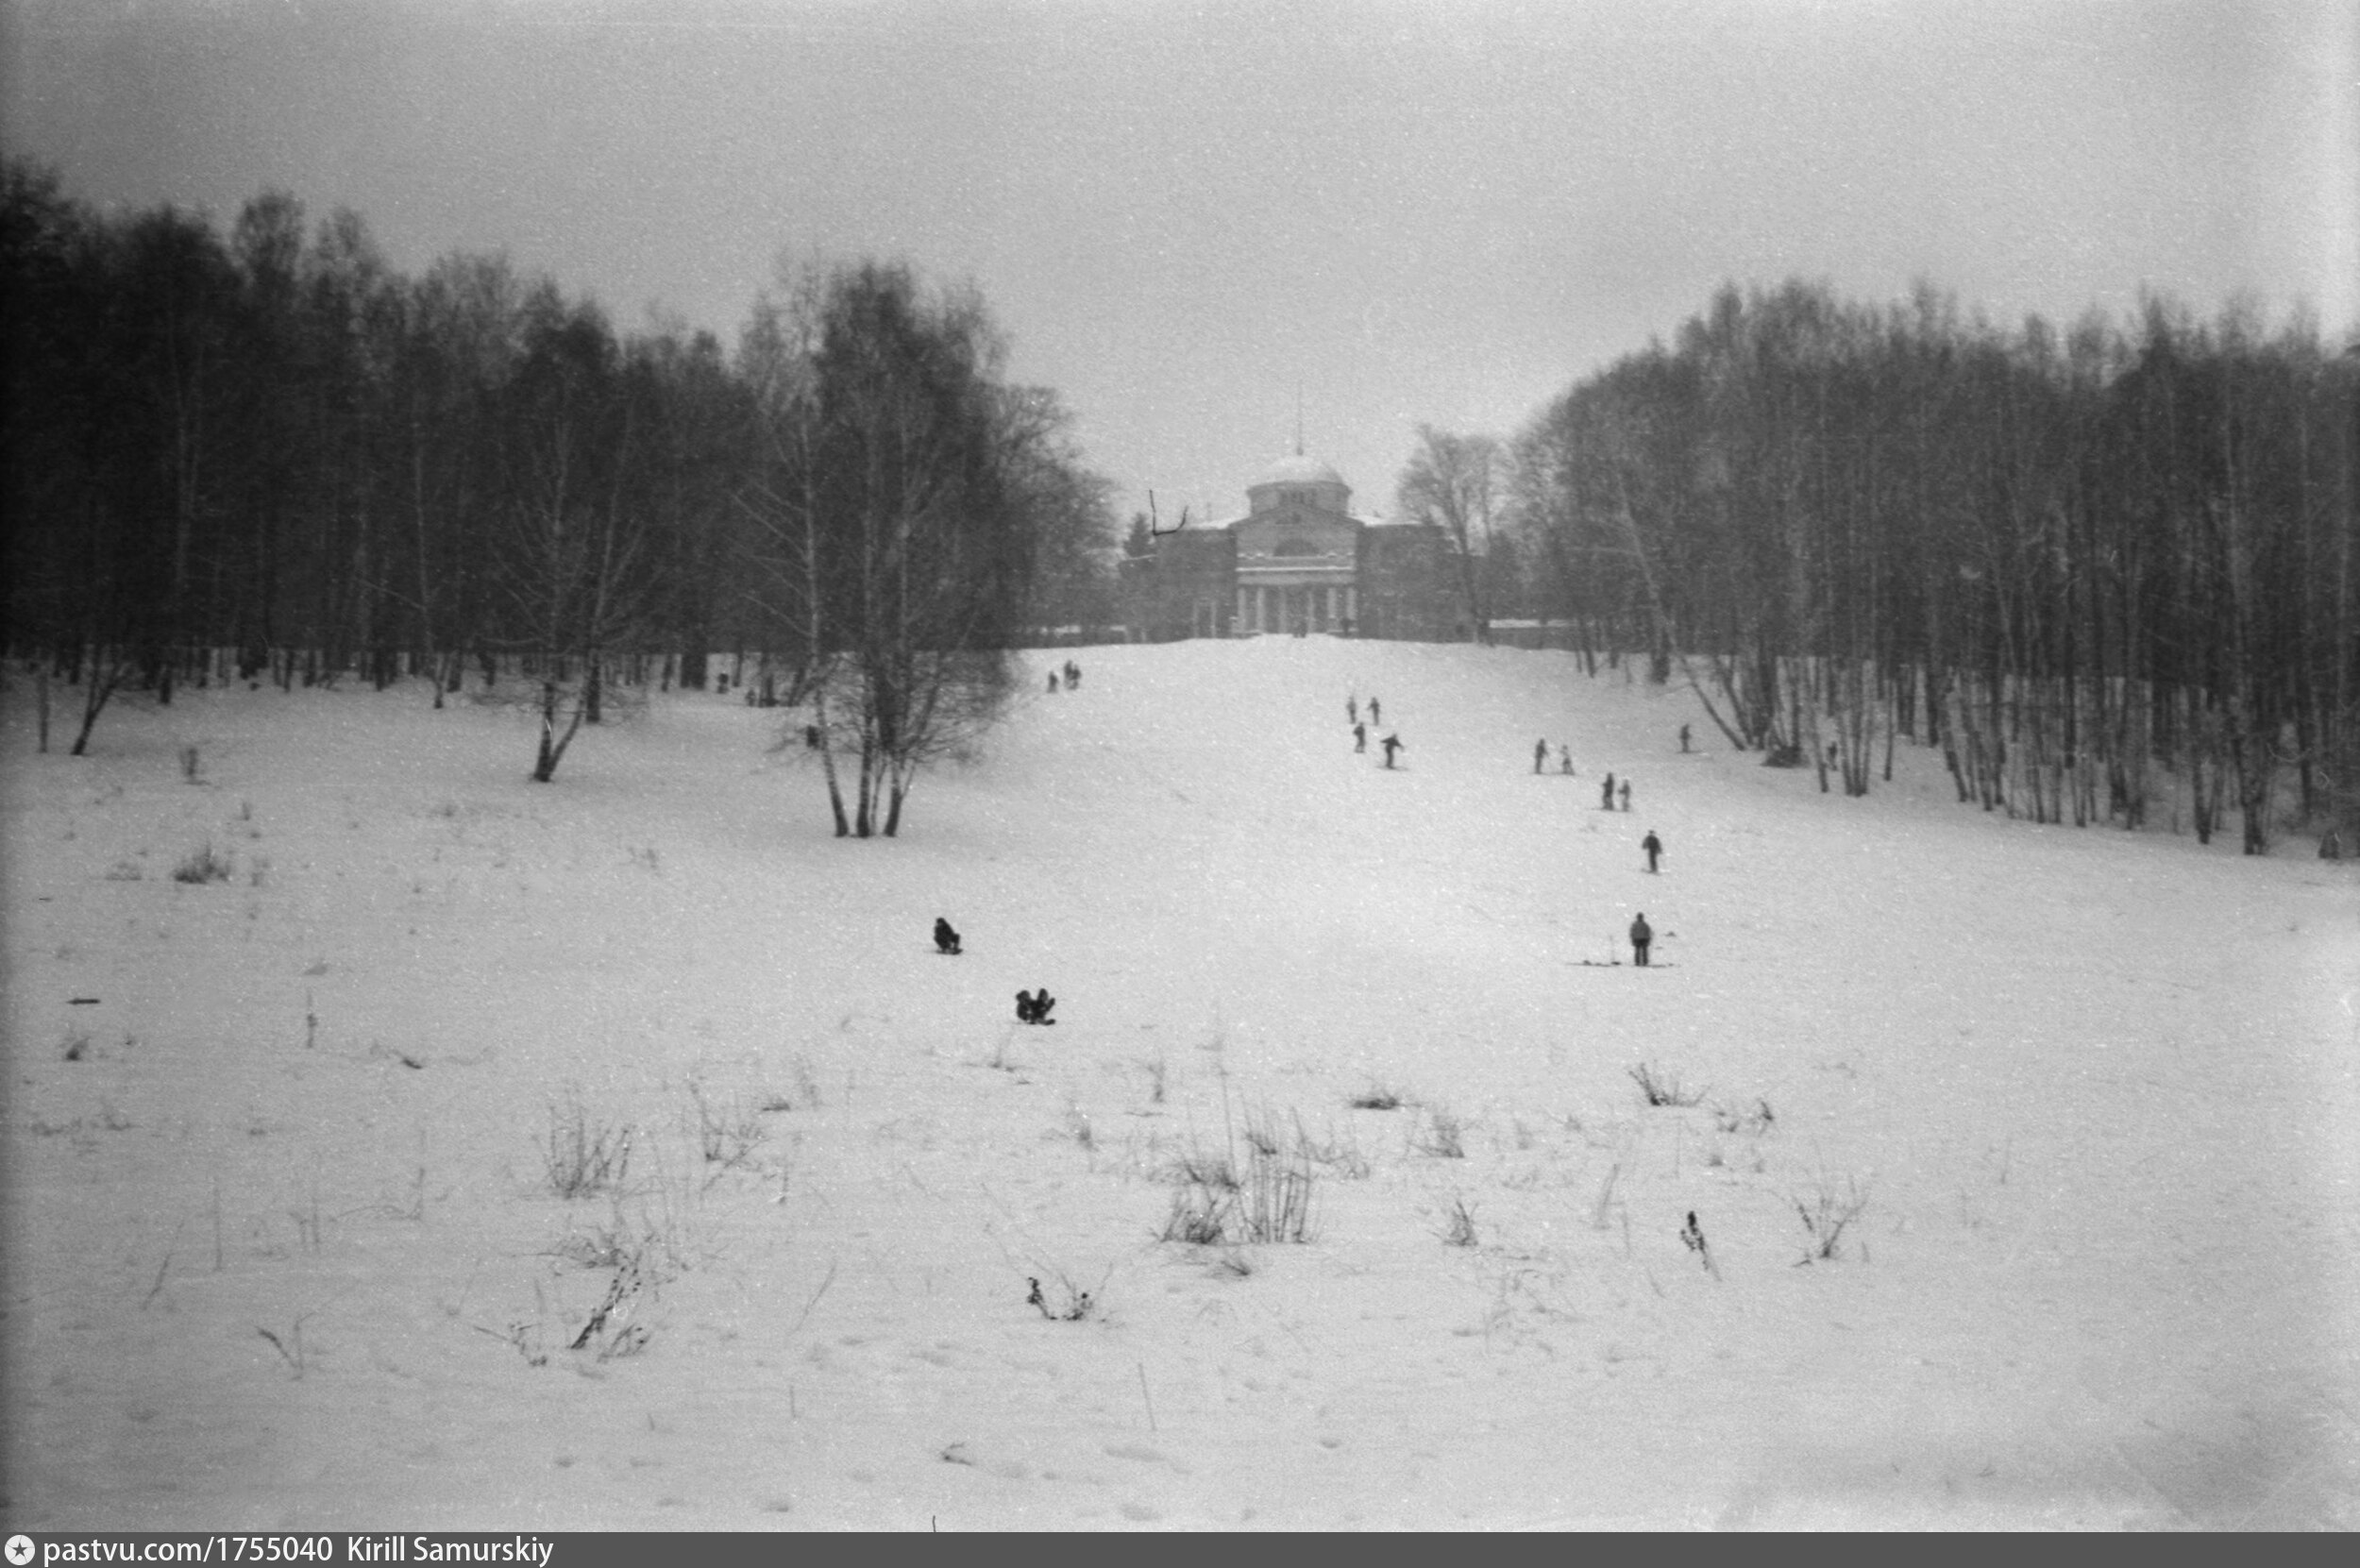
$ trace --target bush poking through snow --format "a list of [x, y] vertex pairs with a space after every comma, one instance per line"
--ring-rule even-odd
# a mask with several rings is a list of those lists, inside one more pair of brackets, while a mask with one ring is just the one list
[[1070, 1282], [1060, 1280], [1064, 1298], [1061, 1306], [1054, 1307], [1045, 1296], [1038, 1277], [1028, 1276], [1029, 1290], [1027, 1303], [1038, 1309], [1043, 1317], [1051, 1321], [1078, 1322], [1087, 1319], [1096, 1307], [1091, 1292], [1085, 1290], [1076, 1291]]
[[1775, 1117], [1765, 1099], [1757, 1099], [1750, 1109], [1739, 1109], [1716, 1104], [1712, 1109], [1715, 1125], [1721, 1132], [1757, 1136], [1767, 1132], [1775, 1123]]
[[1444, 1228], [1436, 1233], [1446, 1245], [1472, 1249], [1477, 1242], [1477, 1234], [1472, 1210], [1463, 1196], [1455, 1196], [1445, 1218]]
[[1840, 1241], [1846, 1227], [1864, 1211], [1869, 1199], [1848, 1176], [1840, 1195], [1831, 1177], [1822, 1173], [1812, 1193], [1790, 1195], [1810, 1239], [1798, 1266], [1805, 1266], [1818, 1259], [1835, 1260], [1840, 1257]]
[[1446, 1108], [1437, 1106], [1428, 1109], [1425, 1135], [1415, 1139], [1414, 1146], [1418, 1152], [1433, 1157], [1457, 1159], [1464, 1157], [1463, 1123], [1456, 1114]]
[[209, 841], [177, 866], [172, 874], [174, 880], [184, 884], [198, 885], [229, 880], [233, 873], [229, 858], [217, 853]]
[[724, 1172], [748, 1163], [768, 1133], [760, 1121], [761, 1111], [733, 1099], [727, 1106], [715, 1104], [708, 1097], [701, 1083], [692, 1080], [687, 1087], [698, 1115], [700, 1149], [706, 1164], [718, 1167], [707, 1179], [707, 1188]]
[[1686, 1088], [1677, 1074], [1669, 1072], [1649, 1063], [1641, 1063], [1627, 1069], [1628, 1074], [1641, 1088], [1648, 1106], [1690, 1107], [1700, 1104], [1704, 1098], [1706, 1090]]
[[1245, 1158], [1241, 1172], [1234, 1139], [1230, 1153], [1214, 1157], [1196, 1151], [1180, 1158], [1171, 1170], [1177, 1185], [1161, 1239], [1206, 1246], [1273, 1243], [1304, 1243], [1310, 1239], [1312, 1196], [1316, 1180], [1308, 1143], [1299, 1137], [1291, 1144], [1278, 1136], [1267, 1116], [1259, 1120], [1249, 1118], [1243, 1138]]
[[548, 1182], [558, 1197], [570, 1201], [618, 1189], [628, 1172], [634, 1132], [628, 1124], [617, 1128], [602, 1122], [593, 1126], [578, 1089], [571, 1089], [565, 1105], [550, 1104], [548, 1141], [544, 1153]]

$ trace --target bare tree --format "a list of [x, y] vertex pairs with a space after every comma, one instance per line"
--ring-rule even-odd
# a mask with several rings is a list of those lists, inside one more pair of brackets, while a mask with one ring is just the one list
[[1491, 582], [1484, 565], [1491, 551], [1495, 512], [1505, 498], [1506, 464], [1500, 441], [1488, 435], [1458, 435], [1419, 425], [1418, 444], [1397, 485], [1397, 503], [1404, 519], [1441, 528], [1455, 545], [1460, 599], [1475, 641], [1487, 645], [1492, 641]]

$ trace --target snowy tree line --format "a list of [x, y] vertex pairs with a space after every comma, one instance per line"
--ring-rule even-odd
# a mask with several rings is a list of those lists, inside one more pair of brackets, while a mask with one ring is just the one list
[[833, 804], [845, 833], [891, 832], [913, 767], [963, 742], [1006, 687], [1009, 649], [1104, 589], [1114, 541], [1108, 485], [1083, 465], [1056, 395], [1006, 380], [1003, 346], [980, 298], [931, 287], [904, 266], [859, 261], [787, 272], [755, 302], [735, 350], [674, 322], [619, 333], [599, 307], [495, 255], [452, 253], [412, 278], [388, 266], [360, 216], [342, 210], [312, 228], [295, 197], [271, 191], [248, 202], [224, 235], [207, 218], [172, 208], [103, 215], [66, 196], [53, 173], [12, 161], [0, 174], [0, 328], [6, 341], [5, 487], [10, 649], [84, 689], [86, 722], [116, 688], [136, 684], [167, 702], [183, 681], [431, 677], [437, 703], [470, 677], [529, 676], [545, 709], [536, 776], [548, 778], [579, 724], [598, 721], [615, 679], [705, 684], [716, 655], [753, 656], [767, 688], [819, 704]]
[[2185, 800], [2200, 839], [2239, 815], [2247, 852], [2266, 851], [2274, 816], [2360, 823], [2360, 346], [2336, 353], [2301, 319], [2272, 331], [2242, 307], [2207, 323], [2157, 297], [2126, 325], [2094, 313], [2062, 333], [2036, 317], [2011, 333], [1972, 319], [1930, 287], [1884, 310], [1842, 301], [1824, 287], [1791, 282], [1774, 290], [1724, 290], [1676, 335], [1569, 387], [1509, 442], [1427, 431], [1402, 482], [1403, 498], [1449, 523], [1453, 507], [1520, 541], [1531, 607], [1564, 623], [1587, 658], [1638, 652], [1657, 680], [1688, 679], [1728, 740], [1864, 794], [1902, 736], [1942, 749], [1962, 801], [2043, 821], [2142, 823], [2166, 801]]

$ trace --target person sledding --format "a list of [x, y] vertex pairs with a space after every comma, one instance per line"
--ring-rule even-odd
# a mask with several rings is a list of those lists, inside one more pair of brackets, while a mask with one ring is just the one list
[[934, 925], [933, 936], [938, 953], [947, 955], [958, 955], [962, 949], [962, 938], [944, 918], [938, 917]]

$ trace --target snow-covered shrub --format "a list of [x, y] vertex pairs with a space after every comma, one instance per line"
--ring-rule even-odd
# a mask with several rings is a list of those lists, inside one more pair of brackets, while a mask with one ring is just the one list
[[570, 1089], [565, 1105], [549, 1104], [549, 1127], [544, 1154], [548, 1178], [554, 1193], [569, 1201], [618, 1189], [628, 1172], [634, 1134], [632, 1126], [614, 1127], [602, 1122], [594, 1126], [578, 1089]]
[[1476, 1244], [1477, 1235], [1472, 1210], [1463, 1196], [1455, 1196], [1445, 1217], [1443, 1228], [1436, 1233], [1446, 1245], [1471, 1248]]
[[1703, 1102], [1706, 1090], [1686, 1088], [1677, 1075], [1648, 1063], [1642, 1063], [1627, 1069], [1628, 1074], [1642, 1089], [1646, 1104], [1651, 1106], [1688, 1107]]
[[174, 880], [184, 884], [200, 885], [219, 881], [228, 881], [232, 874], [232, 867], [228, 857], [217, 853], [209, 841], [177, 865], [172, 873]]
[[1437, 1106], [1427, 1109], [1426, 1131], [1415, 1140], [1414, 1147], [1422, 1154], [1440, 1158], [1463, 1158], [1465, 1154], [1463, 1140], [1464, 1123], [1456, 1114], [1445, 1107]]
[[1841, 1238], [1846, 1226], [1863, 1212], [1869, 1200], [1853, 1178], [1846, 1177], [1843, 1192], [1839, 1193], [1832, 1177], [1822, 1172], [1812, 1193], [1790, 1195], [1810, 1239], [1800, 1264], [1807, 1265], [1817, 1259], [1838, 1259]]

